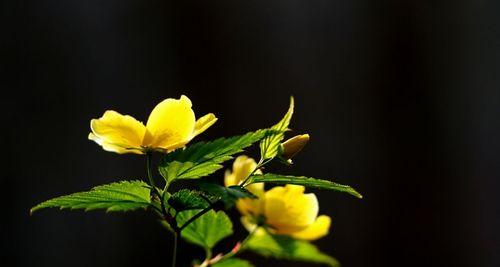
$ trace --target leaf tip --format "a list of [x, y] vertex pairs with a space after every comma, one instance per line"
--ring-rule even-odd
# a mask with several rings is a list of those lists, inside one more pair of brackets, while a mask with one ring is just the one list
[[37, 205], [33, 207], [29, 210], [29, 215], [32, 216], [34, 212], [39, 210], [41, 208], [40, 205]]
[[363, 199], [363, 195], [358, 192], [357, 191], [353, 189], [352, 193], [351, 194], [359, 199]]

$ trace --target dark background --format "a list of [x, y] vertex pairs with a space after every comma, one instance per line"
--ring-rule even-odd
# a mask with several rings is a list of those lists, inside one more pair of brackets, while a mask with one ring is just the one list
[[[124, 214], [42, 211], [30, 217], [28, 208], [48, 198], [119, 180], [144, 177], [144, 158], [133, 155], [121, 156], [106, 152], [87, 139], [90, 119], [99, 117], [105, 109], [114, 109], [144, 121], [154, 105], [164, 98], [188, 94], [198, 115], [213, 112], [221, 119], [197, 140], [206, 140], [266, 127], [277, 121], [286, 109], [290, 94], [296, 97], [296, 113], [291, 125], [296, 133], [310, 132], [312, 141], [296, 160], [296, 166], [284, 172], [326, 178], [355, 186], [366, 196], [362, 201], [339, 193], [317, 191], [322, 213], [333, 216], [332, 234], [316, 242], [326, 252], [335, 256], [346, 266], [500, 266], [500, 198], [498, 194], [500, 169], [500, 82], [498, 75], [500, 60], [500, 21], [494, 1], [374, 1], [370, 0], [276, 1], [47, 1], [3, 1], [0, 5], [1, 84], [2, 128], [4, 155], [2, 174], [3, 208], [1, 266], [168, 266], [160, 262], [170, 258], [171, 238], [145, 211]], [[190, 258], [203, 255], [198, 248], [182, 243], [179, 266], [187, 266]], [[252, 260], [259, 266], [293, 266], [289, 263], [262, 260]], [[217, 250], [227, 249], [237, 236], [227, 240]]]

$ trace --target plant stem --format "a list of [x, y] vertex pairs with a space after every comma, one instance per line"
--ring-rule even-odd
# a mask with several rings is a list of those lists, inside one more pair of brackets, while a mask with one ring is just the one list
[[[244, 248], [244, 246], [250, 239], [255, 233], [258, 229], [260, 227], [256, 226], [247, 236], [241, 243], [241, 248], [240, 250]], [[236, 254], [239, 252], [234, 253]]]
[[172, 261], [171, 266], [174, 267], [176, 266], [176, 261], [178, 241], [179, 237], [181, 233], [181, 229], [178, 228], [174, 217], [173, 219], [168, 212], [165, 207], [164, 199], [168, 184], [165, 188], [164, 192], [161, 195], [155, 184], [153, 177], [151, 168], [152, 154], [151, 152], [146, 152], [146, 160], [147, 174], [150, 186], [152, 187], [152, 194], [156, 195], [159, 198], [161, 207], [161, 214], [164, 220], [173, 228], [174, 232], [174, 242], [172, 256]]
[[227, 253], [218, 260], [221, 261], [234, 256], [241, 252], [246, 244], [254, 234], [257, 230], [260, 227], [256, 226], [243, 240], [240, 244], [240, 248], [236, 251], [231, 251]]
[[246, 177], [242, 183], [241, 182], [242, 187], [244, 187], [248, 184], [246, 184], [252, 175], [254, 175], [256, 171], [264, 166], [272, 160], [273, 159], [269, 159], [265, 161], [261, 158], [252, 172]]
[[209, 206], [202, 210], [192, 217], [187, 221], [179, 228], [179, 232], [181, 231], [191, 223], [200, 217], [204, 214], [212, 209], [212, 206]]
[[205, 251], [206, 256], [206, 260], [210, 260], [212, 257], [212, 253], [211, 249], [206, 248]]
[[165, 208], [164, 202], [164, 198], [166, 191], [163, 192], [163, 194], [160, 194], [155, 184], [152, 173], [151, 166], [152, 153], [150, 152], [146, 152], [146, 162], [147, 174], [150, 186], [152, 187], [152, 194], [156, 195], [160, 201], [162, 217], [166, 218], [168, 215], [168, 213]]
[[[147, 174], [149, 181], [150, 186], [152, 186], [154, 191], [156, 192], [156, 186], [154, 180], [152, 176], [151, 165], [152, 153], [150, 152], [146, 152], [146, 160]], [[157, 196], [160, 197], [160, 195]]]
[[176, 231], [174, 234], [174, 243], [172, 257], [172, 262], [171, 267], [175, 267], [176, 265], [177, 246], [178, 244], [178, 235], [180, 235], [180, 231]]

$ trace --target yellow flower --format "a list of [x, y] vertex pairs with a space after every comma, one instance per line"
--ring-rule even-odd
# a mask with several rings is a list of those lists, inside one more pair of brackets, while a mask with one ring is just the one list
[[[224, 182], [226, 186], [238, 185], [244, 181], [256, 167], [257, 165], [254, 159], [241, 155], [236, 158], [233, 164], [233, 171], [226, 170]], [[252, 214], [256, 215], [260, 213], [261, 206], [261, 202], [257, 199], [239, 199], [236, 204], [237, 209], [243, 214], [246, 215]], [[249, 191], [255, 195], [260, 198], [264, 193], [264, 183], [255, 183], [246, 187]], [[263, 174], [259, 169], [254, 173], [259, 174]]]
[[149, 116], [146, 126], [141, 122], [130, 116], [121, 114], [115, 111], [109, 110], [105, 112], [101, 118], [91, 120], [91, 132], [88, 137], [91, 140], [102, 146], [104, 150], [114, 152], [121, 154], [127, 153], [144, 154], [146, 150], [150, 149], [154, 150], [171, 151], [185, 146], [188, 142], [214, 124], [217, 120], [214, 114], [210, 113], [196, 120], [195, 115], [191, 107], [192, 103], [188, 97], [182, 95], [180, 99], [166, 99], [159, 103], [153, 110]]
[[316, 196], [312, 193], [304, 194], [305, 187], [297, 185], [287, 185], [283, 187], [279, 186], [275, 187], [265, 193], [264, 198], [264, 204], [263, 213], [266, 225], [270, 226], [277, 234], [289, 235], [295, 238], [309, 240], [314, 240], [324, 236], [328, 233], [331, 224], [331, 220], [329, 216], [323, 215], [318, 217], [319, 206]]
[[[290, 236], [297, 239], [310, 240], [316, 240], [328, 234], [331, 223], [331, 218], [326, 215], [318, 216], [319, 209], [318, 200], [313, 193], [304, 194], [305, 189], [303, 186], [295, 185], [278, 186], [266, 191], [264, 189], [264, 183], [249, 184], [246, 188], [259, 198], [257, 199], [239, 199], [236, 205], [237, 208], [243, 216], [241, 220], [243, 225], [251, 232], [258, 226], [256, 222], [264, 220], [264, 225], [266, 225], [272, 233], [286, 235]], [[257, 166], [256, 162], [251, 158], [243, 155], [236, 158], [234, 162], [232, 171], [226, 171], [224, 180], [225, 186], [240, 185]], [[264, 229], [258, 228], [256, 234], [262, 234]], [[260, 169], [255, 172], [261, 174]]]
[[308, 142], [310, 138], [308, 134], [303, 134], [301, 135], [297, 135], [289, 139], [282, 144], [282, 151], [281, 155], [283, 158], [288, 160], [292, 158], [300, 152]]
[[[272, 233], [277, 234], [288, 235], [296, 239], [309, 240], [316, 240], [328, 234], [331, 223], [331, 218], [326, 215], [317, 216], [319, 208], [316, 196], [312, 193], [304, 194], [305, 187], [296, 185], [287, 185], [283, 187], [279, 186], [275, 187], [261, 195], [258, 200], [253, 200], [253, 202], [247, 203], [247, 209], [257, 211], [251, 214], [243, 212], [241, 213], [245, 216], [241, 219], [243, 224], [250, 232], [257, 227], [256, 222], [264, 218], [264, 223]], [[262, 229], [258, 229], [256, 232], [262, 234]]]

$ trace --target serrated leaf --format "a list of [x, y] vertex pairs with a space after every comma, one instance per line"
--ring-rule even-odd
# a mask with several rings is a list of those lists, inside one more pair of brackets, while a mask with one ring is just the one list
[[[212, 249], [219, 241], [233, 233], [232, 227], [232, 223], [228, 216], [222, 211], [215, 212], [214, 210], [211, 210], [206, 213], [195, 220], [183, 229], [180, 235], [189, 242], [206, 249]], [[201, 210], [190, 210], [181, 212], [177, 216], [177, 221], [178, 225], [182, 225], [192, 217], [196, 215]]]
[[234, 154], [242, 152], [243, 149], [260, 140], [266, 136], [266, 130], [260, 130], [248, 133], [240, 136], [236, 136], [229, 138], [220, 138], [210, 142], [200, 142], [192, 145], [184, 149], [179, 149], [165, 155], [160, 164], [159, 171], [164, 178], [169, 182], [175, 179], [193, 179], [209, 175], [223, 167], [221, 163], [231, 159]]
[[261, 234], [252, 236], [243, 249], [247, 249], [263, 256], [295, 261], [301, 261], [327, 265], [333, 267], [338, 267], [339, 265], [338, 261], [329, 255], [323, 253], [315, 246], [307, 241], [297, 240], [287, 236], [279, 235], [273, 235], [263, 232]]
[[151, 205], [149, 185], [141, 181], [122, 181], [120, 182], [98, 186], [93, 188], [89, 191], [76, 193], [69, 195], [58, 197], [41, 203], [31, 209], [31, 213], [44, 208], [77, 209], [85, 209], [86, 211], [98, 209], [105, 209], [108, 211], [127, 211], [142, 208], [146, 208]]
[[258, 198], [242, 186], [236, 185], [225, 187], [218, 184], [207, 182], [199, 182], [198, 185], [199, 189], [214, 197], [214, 198], [218, 198], [223, 205], [225, 209], [229, 209], [235, 204], [238, 199], [243, 198], [251, 198], [253, 199]]
[[223, 260], [212, 265], [210, 266], [217, 267], [254, 267], [254, 265], [249, 262], [248, 261], [237, 258], [228, 258], [230, 259]]
[[276, 174], [267, 173], [262, 175], [254, 175], [249, 178], [249, 182], [247, 184], [266, 182], [265, 183], [280, 185], [293, 184], [313, 188], [324, 189], [338, 191], [347, 193], [359, 198], [363, 196], [350, 186], [346, 185], [339, 184], [331, 181], [301, 176], [292, 176]]
[[284, 137], [284, 134], [288, 129], [289, 124], [293, 114], [294, 108], [294, 98], [291, 96], [290, 101], [289, 109], [282, 119], [268, 130], [270, 134], [260, 142], [261, 158], [262, 160], [271, 159], [277, 156], [279, 150], [280, 144]]
[[203, 209], [209, 206], [213, 202], [217, 200], [212, 197], [203, 195], [205, 194], [199, 191], [186, 189], [182, 189], [172, 194], [168, 201], [169, 205], [179, 212], [179, 211], [195, 209]]

